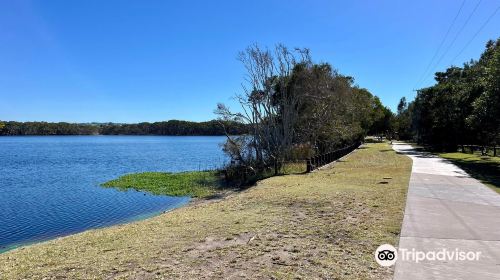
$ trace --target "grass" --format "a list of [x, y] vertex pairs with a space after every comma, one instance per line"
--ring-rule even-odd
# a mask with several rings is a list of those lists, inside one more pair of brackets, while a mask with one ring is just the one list
[[377, 266], [372, 254], [379, 245], [385, 243], [396, 244], [401, 226], [407, 188], [411, 170], [411, 159], [387, 150], [389, 146], [385, 143], [367, 145], [334, 164], [331, 168], [307, 174], [278, 176], [260, 181], [256, 186], [222, 199], [210, 200], [177, 209], [168, 213], [138, 222], [89, 231], [0, 254], [0, 278], [11, 279], [139, 279], [164, 278], [171, 279], [226, 278], [277, 279], [392, 279], [392, 269]]
[[128, 174], [102, 184], [105, 187], [112, 187], [124, 190], [133, 189], [148, 192], [159, 195], [183, 196], [202, 197], [208, 197], [212, 195], [223, 186], [223, 182], [219, 177], [216, 171], [196, 171], [192, 172], [169, 173], [159, 172], [151, 172]]
[[466, 153], [454, 152], [456, 153], [443, 153], [437, 154], [440, 156], [451, 161], [475, 178], [479, 180], [492, 189], [500, 194], [500, 157], [483, 156], [479, 153], [470, 154]]
[[283, 165], [281, 170], [282, 174], [286, 175], [295, 174], [305, 173], [307, 169], [307, 165], [305, 161], [299, 161], [297, 162], [288, 162]]

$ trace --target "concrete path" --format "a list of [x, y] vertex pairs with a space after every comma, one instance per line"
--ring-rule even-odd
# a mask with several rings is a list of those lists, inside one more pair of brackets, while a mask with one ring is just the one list
[[[444, 159], [422, 152], [417, 151], [409, 145], [403, 144], [394, 144], [393, 149], [412, 158], [413, 164], [405, 212], [399, 244], [399, 255], [396, 263], [394, 279], [398, 280], [425, 279], [500, 279], [500, 195], [469, 176], [466, 172]], [[409, 258], [403, 259], [400, 249], [413, 250], [426, 252], [433, 251], [438, 252], [444, 248], [449, 252], [464, 251], [480, 252], [479, 261], [461, 260], [425, 260], [417, 263]]]

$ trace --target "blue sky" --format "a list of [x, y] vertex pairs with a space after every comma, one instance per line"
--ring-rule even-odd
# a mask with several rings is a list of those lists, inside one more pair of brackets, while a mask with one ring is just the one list
[[[290, 47], [308, 47], [317, 62], [329, 62], [343, 74], [354, 76], [358, 84], [380, 97], [382, 102], [394, 110], [400, 97], [414, 98], [414, 88], [433, 84], [431, 71], [418, 83], [461, 5], [463, 0], [423, 1], [199, 1], [131, 1], [91, 0], [79, 1], [53, 0], [49, 1], [3, 0], [0, 4], [0, 119], [24, 121], [36, 120], [82, 122], [134, 122], [179, 119], [198, 121], [214, 118], [213, 111], [218, 101], [236, 106], [230, 97], [240, 91], [245, 71], [236, 59], [237, 53], [253, 43], [271, 47], [276, 43], [283, 43]], [[463, 29], [462, 27], [479, 0], [467, 0], [438, 57], [448, 49], [439, 65], [432, 69], [441, 70], [450, 65], [453, 59], [500, 4], [499, 0], [482, 0], [477, 9]], [[478, 57], [483, 50], [486, 40], [500, 37], [500, 11], [456, 59], [454, 65]], [[456, 40], [450, 45], [457, 33]]]

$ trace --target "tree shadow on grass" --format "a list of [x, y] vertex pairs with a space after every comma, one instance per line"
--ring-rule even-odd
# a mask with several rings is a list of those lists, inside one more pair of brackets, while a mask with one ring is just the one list
[[383, 143], [387, 140], [384, 139], [382, 140], [371, 138], [365, 138], [364, 141], [366, 143]]
[[407, 150], [403, 151], [396, 151], [397, 154], [405, 155], [410, 156], [414, 156], [420, 158], [434, 158], [438, 157], [438, 156], [428, 152], [413, 150]]
[[479, 180], [484, 183], [489, 184], [494, 186], [496, 191], [500, 193], [500, 162], [495, 161], [491, 159], [486, 158], [482, 158], [475, 160], [467, 159], [469, 160], [459, 159], [454, 159], [446, 158], [464, 170], [468, 173], [473, 177]]

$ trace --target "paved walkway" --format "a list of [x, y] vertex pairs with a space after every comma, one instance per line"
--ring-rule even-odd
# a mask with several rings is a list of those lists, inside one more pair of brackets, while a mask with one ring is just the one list
[[400, 252], [396, 263], [394, 280], [427, 279], [500, 279], [500, 195], [469, 176], [466, 172], [445, 160], [427, 153], [416, 151], [411, 146], [404, 144], [394, 144], [393, 149], [412, 158], [413, 164], [411, 177], [401, 235], [399, 243], [399, 253], [402, 249], [422, 251], [438, 251], [445, 248], [449, 251], [467, 251], [480, 252], [479, 261], [437, 261], [425, 261], [419, 262], [403, 260]]

